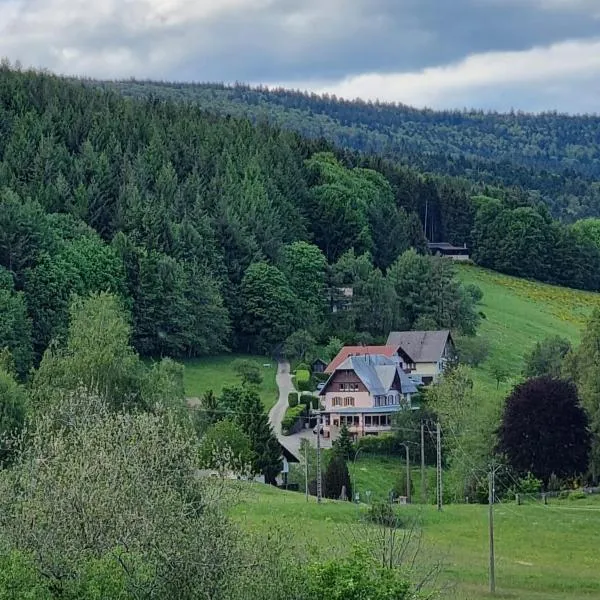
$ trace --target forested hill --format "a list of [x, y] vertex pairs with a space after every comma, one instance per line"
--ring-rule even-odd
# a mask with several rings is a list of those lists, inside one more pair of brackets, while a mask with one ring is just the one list
[[[65, 338], [72, 298], [106, 291], [118, 296], [131, 314], [133, 342], [143, 356], [196, 356], [229, 348], [262, 353], [287, 345], [326, 344], [331, 336], [354, 343], [384, 340], [391, 329], [448, 328], [463, 334], [474, 334], [479, 317], [475, 305], [479, 296], [458, 284], [450, 262], [427, 255], [426, 238], [469, 244], [477, 263], [503, 272], [586, 289], [600, 290], [600, 222], [586, 221], [570, 227], [553, 220], [545, 207], [518, 190], [488, 189], [457, 179], [432, 177], [380, 158], [335, 150], [327, 141], [306, 139], [287, 129], [205, 111], [195, 103], [180, 103], [152, 98], [135, 99], [44, 73], [14, 71], [0, 67], [0, 351], [8, 346], [18, 372], [23, 375], [54, 339]], [[350, 306], [339, 289], [354, 288]]]
[[307, 137], [324, 137], [339, 146], [376, 154], [434, 173], [465, 177], [477, 183], [522, 187], [546, 203], [554, 216], [569, 221], [588, 216], [600, 216], [600, 116], [570, 116], [554, 113], [534, 115], [519, 113], [502, 114], [478, 111], [443, 111], [419, 110], [405, 106], [346, 100], [285, 90], [252, 89], [244, 86], [228, 87], [216, 84], [184, 84], [126, 81], [107, 84], [129, 97], [147, 96], [197, 102], [203, 107], [221, 113], [267, 120], [297, 131]]

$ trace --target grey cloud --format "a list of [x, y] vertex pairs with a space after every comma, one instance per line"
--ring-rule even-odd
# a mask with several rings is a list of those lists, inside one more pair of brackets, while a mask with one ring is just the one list
[[[104, 0], [95, 4], [84, 0], [0, 0], [0, 53], [34, 66], [42, 66], [65, 73], [104, 77], [150, 77], [178, 80], [303, 84], [310, 82], [332, 82], [363, 73], [391, 73], [414, 72], [463, 60], [467, 56], [491, 52], [515, 51], [598, 35], [600, 21], [594, 18], [596, 0], [197, 0], [172, 0], [168, 3], [151, 0]], [[487, 107], [493, 97], [481, 96]], [[51, 20], [44, 29], [43, 21], [50, 14]]]

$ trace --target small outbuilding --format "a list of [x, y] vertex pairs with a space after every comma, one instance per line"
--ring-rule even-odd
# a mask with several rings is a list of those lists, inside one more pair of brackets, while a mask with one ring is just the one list
[[317, 359], [313, 361], [311, 365], [311, 369], [313, 373], [322, 373], [324, 372], [326, 368], [328, 363], [320, 358], [317, 358]]

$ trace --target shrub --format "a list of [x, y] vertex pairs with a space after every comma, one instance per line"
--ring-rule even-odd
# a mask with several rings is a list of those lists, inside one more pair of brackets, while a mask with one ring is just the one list
[[321, 382], [325, 382], [329, 379], [330, 375], [331, 374], [325, 373], [320, 373], [316, 372], [318, 373], [313, 373], [312, 377], [317, 383]]
[[487, 339], [477, 336], [468, 337], [458, 337], [456, 340], [456, 347], [459, 361], [464, 364], [471, 366], [476, 367], [486, 360], [489, 354], [490, 348], [490, 344]]
[[511, 490], [511, 495], [518, 494], [529, 496], [536, 496], [542, 491], [542, 481], [530, 473], [528, 473], [527, 476], [519, 478], [515, 486]]
[[297, 389], [301, 391], [311, 391], [313, 386], [312, 385], [310, 371], [304, 369], [296, 370], [295, 379], [295, 384]]
[[587, 497], [586, 493], [580, 490], [574, 490], [569, 493], [568, 498], [570, 500], [578, 500], [587, 498]]
[[253, 360], [245, 359], [236, 359], [232, 364], [232, 369], [241, 379], [243, 383], [247, 384], [258, 385], [262, 382], [263, 378], [260, 365], [259, 363]]
[[402, 521], [392, 505], [388, 502], [376, 501], [369, 508], [366, 516], [367, 520], [378, 525], [397, 528], [401, 527]]
[[380, 564], [367, 554], [365, 550], [357, 548], [352, 556], [343, 558], [335, 558], [323, 563], [314, 564], [310, 566], [306, 577], [303, 578], [304, 597], [310, 600], [328, 600], [332, 599], [357, 600], [367, 599], [372, 600], [405, 600], [416, 597], [413, 592], [412, 587], [403, 570]]
[[282, 432], [286, 435], [294, 425], [298, 419], [304, 416], [306, 412], [306, 408], [303, 404], [299, 404], [292, 408], [288, 408], [282, 421]]
[[310, 392], [303, 391], [300, 395], [299, 402], [307, 407], [307, 409], [310, 409], [312, 402], [313, 398], [313, 394]]
[[288, 395], [288, 404], [290, 408], [292, 408], [298, 405], [299, 397], [299, 396], [298, 392], [290, 392]]
[[470, 283], [464, 286], [464, 289], [471, 298], [474, 304], [480, 303], [483, 298], [483, 292], [480, 287], [475, 284]]
[[356, 450], [360, 449], [363, 453], [381, 455], [397, 454], [404, 453], [404, 448], [399, 445], [394, 435], [390, 434], [384, 434], [376, 436], [364, 436], [358, 439], [356, 443]]
[[552, 492], [557, 492], [561, 490], [566, 486], [553, 472], [549, 479], [546, 487], [547, 491]]
[[310, 373], [311, 369], [309, 365], [305, 363], [299, 363], [296, 367], [296, 376], [298, 373], [298, 371], [308, 371], [310, 376]]

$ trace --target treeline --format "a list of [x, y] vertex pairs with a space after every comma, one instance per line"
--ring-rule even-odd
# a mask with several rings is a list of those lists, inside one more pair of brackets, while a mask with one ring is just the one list
[[266, 120], [296, 131], [309, 138], [325, 138], [337, 146], [377, 155], [441, 175], [463, 177], [476, 184], [523, 187], [533, 199], [543, 200], [555, 217], [568, 221], [600, 214], [600, 187], [596, 181], [600, 172], [600, 156], [597, 142], [598, 116], [569, 116], [550, 112], [537, 115], [510, 112], [506, 114], [478, 111], [442, 111], [420, 110], [401, 105], [342, 100], [334, 96], [307, 94], [289, 90], [270, 90], [239, 85], [231, 87], [215, 84], [195, 84], [124, 81], [102, 84], [131, 97], [153, 97], [195, 103], [219, 113], [250, 117], [255, 121]]
[[[415, 278], [415, 285], [444, 293], [413, 289], [412, 294], [432, 297], [422, 309], [406, 305], [406, 297], [393, 281], [394, 263], [411, 248], [427, 252], [422, 227], [414, 207], [422, 205], [425, 192], [447, 198], [433, 181], [420, 182], [407, 200], [402, 180], [390, 181], [368, 166], [322, 151], [328, 147], [264, 124], [254, 126], [247, 120], [211, 115], [196, 107], [151, 99], [135, 101], [46, 74], [15, 72], [4, 66], [0, 74], [0, 296], [3, 302], [0, 341], [11, 350], [17, 371], [23, 376], [54, 339], [64, 339], [72, 298], [104, 290], [119, 296], [131, 314], [134, 346], [145, 356], [194, 356], [234, 348], [263, 352], [272, 350], [298, 329], [307, 330], [325, 342], [331, 334], [353, 341], [358, 333], [376, 338], [388, 334], [381, 323], [412, 325], [421, 317], [439, 325], [471, 330], [476, 319], [467, 293], [455, 282], [450, 268], [427, 256], [414, 257], [416, 268], [429, 275]], [[357, 290], [349, 310], [332, 312], [338, 281]], [[358, 262], [339, 276], [339, 264]], [[386, 319], [380, 322], [378, 310], [386, 311]]]

